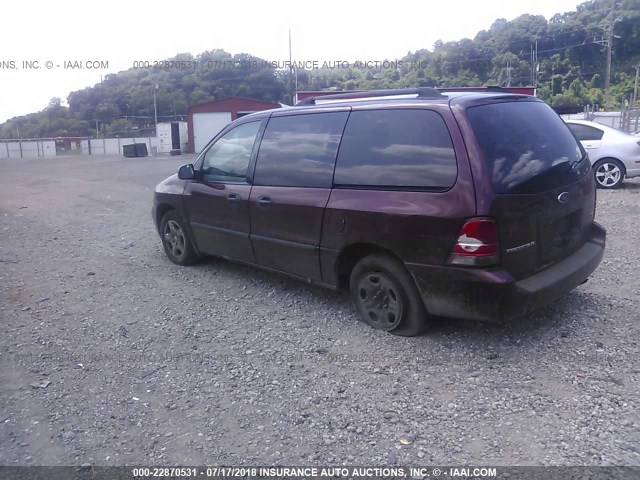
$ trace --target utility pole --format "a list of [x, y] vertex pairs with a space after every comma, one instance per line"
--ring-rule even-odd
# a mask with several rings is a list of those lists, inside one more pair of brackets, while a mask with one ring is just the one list
[[154, 123], [156, 140], [158, 143], [158, 132], [157, 130], [158, 126], [157, 103], [157, 96], [155, 91], [159, 89], [159, 85], [153, 77], [151, 71], [147, 68], [143, 69], [146, 71], [148, 75], [150, 80], [152, 81], [152, 85], [153, 91], [152, 90], [153, 97], [154, 119]]
[[536, 87], [537, 83], [537, 74], [539, 70], [537, 51], [538, 53], [538, 41], [536, 38], [535, 43], [531, 43], [531, 86]]
[[531, 84], [533, 87], [534, 83], [534, 72], [535, 64], [534, 60], [533, 43], [531, 45], [530, 59], [531, 63]]
[[634, 67], [636, 72], [635, 79], [633, 97], [633, 101], [632, 105], [635, 106], [637, 101], [637, 96], [639, 77], [640, 69], [640, 65], [637, 65]]
[[153, 97], [154, 113], [155, 131], [156, 139], [157, 141], [158, 134], [157, 130], [158, 126], [157, 105], [156, 96], [156, 90], [157, 90], [159, 86], [158, 84], [154, 82], [153, 87], [154, 87], [153, 92]]
[[292, 105], [295, 105], [296, 101], [297, 87], [297, 69], [295, 74], [296, 76], [295, 85], [294, 82], [294, 70], [292, 58], [292, 47], [291, 32], [290, 28], [288, 32], [289, 36], [289, 86], [291, 98]]
[[608, 102], [608, 98], [610, 90], [611, 62], [612, 64], [612, 50], [613, 42], [614, 38], [621, 38], [614, 36], [613, 32], [615, 23], [619, 20], [615, 16], [616, 0], [612, 0], [611, 6], [610, 17], [610, 22], [608, 27], [607, 50], [606, 70], [605, 79], [605, 102], [609, 103]]
[[612, 9], [611, 13], [612, 21], [609, 26], [608, 32], [607, 47], [607, 52], [605, 82], [605, 99], [607, 99], [609, 94], [610, 86], [611, 63], [612, 59], [613, 28], [613, 10], [615, 7], [615, 0], [612, 0]]

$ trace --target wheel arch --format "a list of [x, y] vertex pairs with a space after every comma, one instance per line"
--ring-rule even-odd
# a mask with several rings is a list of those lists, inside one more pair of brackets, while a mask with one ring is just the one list
[[166, 213], [172, 210], [177, 210], [173, 205], [163, 203], [158, 205], [156, 209], [155, 215], [156, 215], [155, 221], [157, 228], [159, 234], [161, 234], [161, 223], [162, 219]]
[[352, 271], [356, 264], [363, 258], [372, 254], [386, 254], [405, 264], [400, 257], [390, 250], [379, 245], [363, 242], [359, 242], [348, 245], [341, 250], [335, 262], [335, 270], [338, 288], [342, 290], [349, 290], [349, 279]]
[[612, 160], [618, 162], [622, 167], [622, 171], [625, 176], [626, 176], [626, 166], [623, 161], [615, 157], [609, 156], [604, 157], [600, 158], [594, 162], [593, 166], [594, 170], [599, 164], [604, 163], [607, 161], [611, 161]]

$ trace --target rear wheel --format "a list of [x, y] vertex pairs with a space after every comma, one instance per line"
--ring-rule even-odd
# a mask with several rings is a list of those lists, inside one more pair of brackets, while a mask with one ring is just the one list
[[624, 178], [624, 167], [621, 162], [615, 159], [602, 159], [595, 163], [594, 168], [593, 166], [596, 183], [599, 188], [612, 189], [619, 188], [621, 185]]
[[389, 255], [379, 254], [374, 254], [364, 258], [358, 262], [351, 273], [350, 282], [351, 297], [362, 318], [372, 327], [398, 335], [407, 336], [417, 335], [426, 329], [428, 325], [428, 315], [413, 279], [402, 263]]
[[160, 226], [160, 230], [163, 246], [166, 254], [172, 262], [183, 266], [192, 264], [198, 261], [199, 258], [194, 249], [191, 239], [184, 226], [184, 221], [177, 211], [171, 210], [165, 214], [162, 218]]

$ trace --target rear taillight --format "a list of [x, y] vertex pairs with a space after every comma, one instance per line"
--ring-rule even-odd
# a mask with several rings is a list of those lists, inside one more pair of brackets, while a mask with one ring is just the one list
[[495, 221], [489, 218], [475, 218], [465, 222], [460, 231], [452, 253], [447, 262], [452, 265], [465, 266], [483, 266], [481, 267], [496, 265], [499, 259], [499, 246], [497, 228]]

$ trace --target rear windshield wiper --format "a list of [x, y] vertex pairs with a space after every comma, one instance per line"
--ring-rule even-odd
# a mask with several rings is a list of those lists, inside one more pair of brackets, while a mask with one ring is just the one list
[[579, 160], [575, 160], [571, 162], [570, 167], [570, 171], [574, 171], [583, 161], [587, 159], [587, 153], [585, 152]]

